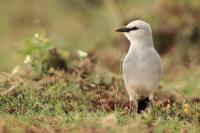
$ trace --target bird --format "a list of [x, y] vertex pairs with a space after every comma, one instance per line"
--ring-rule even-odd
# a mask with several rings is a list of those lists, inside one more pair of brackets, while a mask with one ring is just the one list
[[151, 27], [148, 23], [142, 20], [136, 20], [129, 23], [129, 24], [124, 27], [120, 28], [115, 31], [120, 32], [122, 32], [130, 42], [130, 44], [129, 49], [124, 58], [123, 61], [122, 67], [123, 71], [123, 77], [125, 85], [126, 90], [128, 94], [130, 103], [130, 107], [132, 104], [131, 103], [135, 104], [137, 110], [137, 114], [142, 112], [148, 107], [151, 100], [153, 100], [153, 97], [155, 93], [158, 89], [163, 73], [163, 68], [160, 56], [154, 47], [154, 46]]

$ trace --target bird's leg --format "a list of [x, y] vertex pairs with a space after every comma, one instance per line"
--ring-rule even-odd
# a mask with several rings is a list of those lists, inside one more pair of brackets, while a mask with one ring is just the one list
[[153, 95], [152, 93], [149, 97], [149, 100], [152, 101], [153, 101]]
[[132, 109], [132, 101], [129, 101], [129, 114], [131, 117]]
[[129, 95], [129, 115], [131, 115], [132, 109], [132, 104], [133, 100], [132, 96]]
[[154, 103], [154, 99], [152, 98], [154, 98], [153, 94], [150, 94], [149, 99], [150, 101], [150, 105], [153, 105]]
[[134, 97], [133, 99], [132, 96], [129, 101], [129, 114], [130, 116], [133, 111], [133, 105], [134, 107], [135, 108], [137, 104], [134, 102], [136, 101]]

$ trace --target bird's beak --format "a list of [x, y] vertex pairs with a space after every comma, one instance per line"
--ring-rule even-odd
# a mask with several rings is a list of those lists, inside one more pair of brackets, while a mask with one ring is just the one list
[[122, 27], [124, 28], [120, 28], [115, 31], [117, 32], [130, 32], [131, 29], [126, 27]]

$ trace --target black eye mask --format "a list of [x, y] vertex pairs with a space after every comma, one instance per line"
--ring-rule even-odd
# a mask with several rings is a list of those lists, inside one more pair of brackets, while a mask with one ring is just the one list
[[120, 32], [127, 32], [134, 31], [140, 29], [137, 27], [128, 28], [126, 27], [122, 27], [124, 28], [120, 28], [115, 31]]
[[132, 27], [131, 30], [131, 31], [134, 30], [138, 30], [140, 28], [136, 27]]

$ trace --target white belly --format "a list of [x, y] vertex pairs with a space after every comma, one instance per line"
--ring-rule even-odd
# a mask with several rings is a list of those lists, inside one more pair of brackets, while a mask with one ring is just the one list
[[129, 52], [125, 57], [123, 64], [123, 76], [126, 88], [130, 98], [133, 99], [136, 97], [137, 98], [143, 97], [147, 97], [154, 94], [157, 89], [158, 88], [162, 73], [162, 68], [160, 58], [156, 51], [152, 48], [150, 49], [146, 49], [141, 51]]

